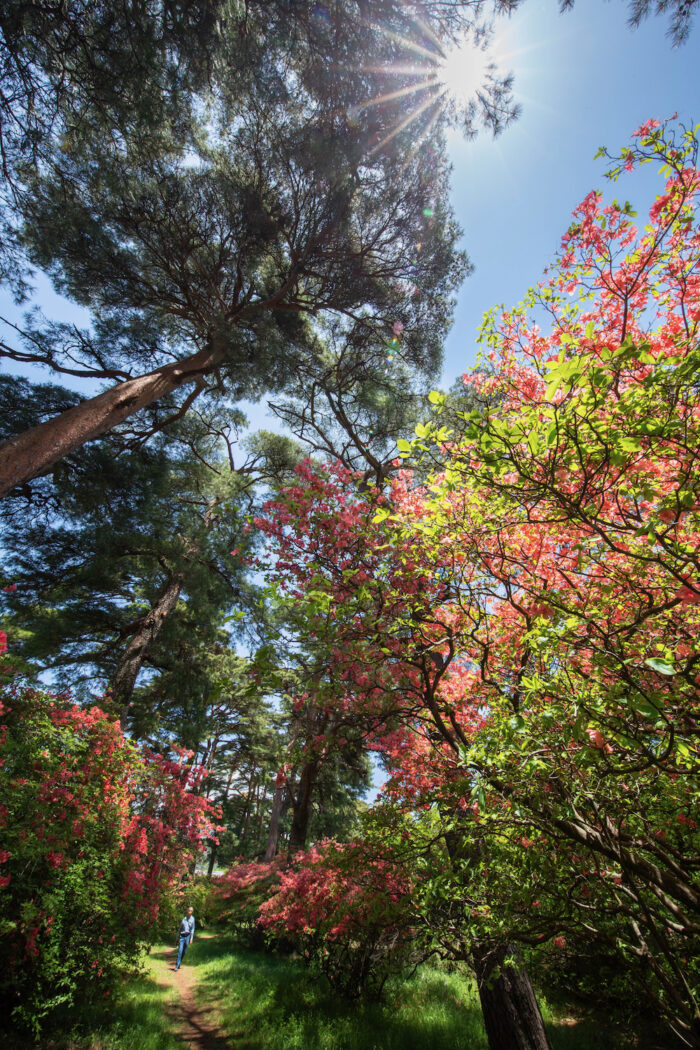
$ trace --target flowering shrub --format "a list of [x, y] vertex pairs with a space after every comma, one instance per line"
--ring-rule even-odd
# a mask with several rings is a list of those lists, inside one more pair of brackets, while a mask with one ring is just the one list
[[66, 698], [31, 689], [8, 688], [0, 704], [0, 825], [2, 833], [0, 856], [0, 928], [5, 957], [0, 982], [0, 1002], [13, 1025], [38, 1033], [60, 1010], [97, 993], [106, 994], [119, 971], [134, 961], [156, 926], [162, 902], [182, 882], [194, 852], [213, 831], [211, 806], [191, 791], [201, 775], [187, 765], [185, 754], [175, 763], [144, 753], [123, 736], [118, 724], [97, 707], [81, 709]]
[[[698, 138], [691, 128], [649, 121], [611, 163], [611, 178], [648, 163], [661, 166], [663, 184], [645, 223], [636, 226], [631, 205], [590, 193], [577, 209], [550, 273], [514, 309], [488, 313], [482, 326], [483, 368], [464, 377], [470, 411], [457, 411], [458, 429], [443, 424], [447, 395], [431, 392], [437, 418], [416, 428], [416, 441], [398, 441], [401, 456], [424, 457], [420, 474], [401, 469], [383, 491], [357, 487], [344, 469], [301, 464], [297, 483], [265, 506], [259, 525], [270, 538], [278, 591], [288, 596], [300, 634], [329, 654], [322, 698], [329, 716], [363, 728], [390, 773], [387, 796], [411, 814], [435, 807], [454, 824], [446, 880], [451, 898], [463, 897], [473, 941], [520, 941], [563, 953], [583, 932], [642, 977], [644, 994], [686, 1044], [697, 1044], [700, 1012], [698, 848], [700, 552], [700, 251]], [[470, 855], [475, 862], [455, 872], [454, 856]], [[438, 885], [441, 859], [433, 853], [429, 860]], [[451, 935], [451, 911], [441, 927]]]
[[352, 999], [363, 994], [378, 996], [389, 974], [405, 967], [413, 948], [409, 923], [411, 883], [407, 873], [390, 859], [373, 854], [359, 841], [342, 844], [327, 840], [297, 856], [294, 868], [282, 873], [278, 892], [260, 907], [260, 924], [266, 929], [295, 942], [315, 968], [324, 973], [334, 988]]
[[262, 928], [259, 923], [259, 911], [262, 903], [278, 890], [281, 871], [281, 860], [274, 860], [270, 862], [244, 862], [233, 865], [224, 875], [213, 880], [215, 885], [213, 913], [218, 921], [228, 926], [241, 941], [251, 946], [261, 947], [264, 939]]

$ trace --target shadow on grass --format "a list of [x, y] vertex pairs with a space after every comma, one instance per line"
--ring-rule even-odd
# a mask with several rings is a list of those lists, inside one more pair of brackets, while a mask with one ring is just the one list
[[546, 1026], [553, 1050], [616, 1050], [626, 1045], [622, 1041], [611, 1039], [611, 1033], [607, 1028], [603, 1030], [593, 1022], [587, 1020], [571, 1025], [551, 1023]]
[[237, 1050], [407, 1050], [486, 1050], [480, 1011], [464, 977], [458, 974], [443, 974], [429, 971], [412, 981], [396, 982], [388, 988], [384, 1004], [347, 1003], [330, 990], [325, 980], [313, 980], [302, 963], [245, 950], [224, 936], [202, 944], [192, 962], [198, 966], [198, 981], [201, 994], [208, 1002], [218, 1001], [222, 1027]]
[[[165, 950], [152, 953], [147, 962], [149, 973], [128, 979], [115, 994], [98, 1003], [84, 1004], [78, 1009], [72, 1009], [62, 1028], [62, 1034], [45, 1037], [40, 1044], [41, 1050], [182, 1050], [182, 1042], [171, 1033], [167, 1010], [173, 999], [173, 991], [158, 971], [166, 966], [166, 955]], [[24, 1050], [24, 1044], [18, 1043], [17, 1050]], [[38, 1045], [30, 1042], [25, 1046], [32, 1047]]]
[[546, 1025], [553, 1050], [681, 1050], [680, 1044], [670, 1034], [666, 1036], [654, 1025], [655, 1030], [645, 1035], [633, 1030], [623, 1031], [617, 1030], [609, 1024], [586, 1019], [570, 1026], [560, 1023]]
[[[217, 1005], [221, 1027], [237, 1050], [435, 1050], [486, 1050], [487, 1046], [477, 993], [470, 975], [457, 971], [445, 972], [424, 966], [412, 980], [397, 980], [387, 985], [384, 1004], [347, 1003], [332, 992], [324, 980], [314, 980], [301, 962], [244, 949], [222, 933], [197, 945], [190, 962], [197, 966], [199, 991], [206, 1002]], [[616, 1030], [600, 1018], [568, 1017], [564, 1006], [547, 1009], [547, 1027], [554, 1050], [670, 1050], [671, 1045], [647, 1033], [638, 1034]]]

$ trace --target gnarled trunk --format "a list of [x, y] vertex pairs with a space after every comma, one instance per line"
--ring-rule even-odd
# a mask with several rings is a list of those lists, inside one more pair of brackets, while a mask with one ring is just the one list
[[[473, 945], [470, 950], [476, 977], [483, 1017], [490, 1050], [551, 1050], [550, 1045], [531, 982], [524, 967], [505, 962], [506, 958], [518, 959], [513, 945], [506, 943], [495, 947], [482, 944]], [[484, 846], [471, 843], [457, 829], [447, 830], [444, 837], [447, 850], [451, 860], [468, 858], [472, 863], [483, 856]]]
[[170, 576], [152, 608], [137, 623], [136, 630], [123, 655], [110, 682], [113, 702], [120, 715], [121, 727], [125, 727], [134, 687], [148, 648], [156, 637], [167, 617], [176, 606], [182, 586], [183, 576], [180, 572]]
[[5, 495], [15, 487], [45, 473], [57, 462], [89, 441], [101, 435], [140, 410], [186, 384], [199, 381], [221, 363], [221, 354], [209, 345], [184, 360], [165, 365], [143, 376], [127, 380], [0, 444], [0, 496]]
[[477, 945], [472, 952], [483, 1016], [490, 1050], [551, 1050], [550, 1045], [530, 980], [525, 970], [511, 963], [506, 964], [504, 959], [515, 954], [512, 945], [502, 945], [495, 949]]

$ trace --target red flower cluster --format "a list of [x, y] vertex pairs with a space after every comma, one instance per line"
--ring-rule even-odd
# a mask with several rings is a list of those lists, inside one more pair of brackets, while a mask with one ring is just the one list
[[0, 997], [11, 988], [20, 990], [13, 1021], [37, 1031], [52, 1008], [77, 995], [85, 996], [97, 980], [102, 985], [139, 954], [141, 944], [153, 934], [161, 905], [187, 877], [192, 857], [216, 831], [215, 814], [206, 799], [194, 792], [203, 775], [182, 756], [177, 763], [143, 751], [123, 736], [119, 724], [97, 707], [81, 708], [66, 699], [35, 690], [7, 689], [0, 707], [0, 794], [5, 802], [0, 811], [3, 848], [0, 852], [0, 893], [6, 961], [0, 981]]

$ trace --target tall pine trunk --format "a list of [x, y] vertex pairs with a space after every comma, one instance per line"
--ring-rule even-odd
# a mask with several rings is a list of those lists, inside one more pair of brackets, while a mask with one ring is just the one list
[[45, 473], [57, 462], [89, 441], [101, 435], [137, 412], [182, 386], [194, 382], [199, 382], [221, 363], [221, 354], [208, 344], [204, 349], [183, 360], [165, 365], [143, 376], [127, 380], [0, 444], [0, 496], [5, 495], [15, 487]]
[[551, 1050], [541, 1015], [530, 980], [525, 970], [516, 965], [505, 963], [506, 957], [514, 954], [511, 944], [489, 949], [477, 945], [472, 952], [484, 1022], [490, 1050]]
[[303, 763], [296, 797], [293, 797], [293, 813], [288, 850], [290, 859], [297, 851], [305, 849], [308, 832], [308, 825], [310, 820], [312, 795], [318, 773], [319, 766], [317, 761]]
[[277, 854], [279, 838], [279, 826], [285, 795], [287, 790], [285, 774], [281, 770], [277, 776], [276, 784], [271, 813], [267, 844], [264, 858], [265, 862], [269, 862], [273, 860]]
[[127, 718], [136, 681], [148, 649], [158, 634], [165, 620], [175, 607], [182, 587], [183, 576], [180, 572], [169, 576], [155, 603], [145, 616], [138, 621], [135, 632], [120, 661], [111, 680], [110, 684], [114, 706], [120, 713], [120, 725], [125, 728]]

